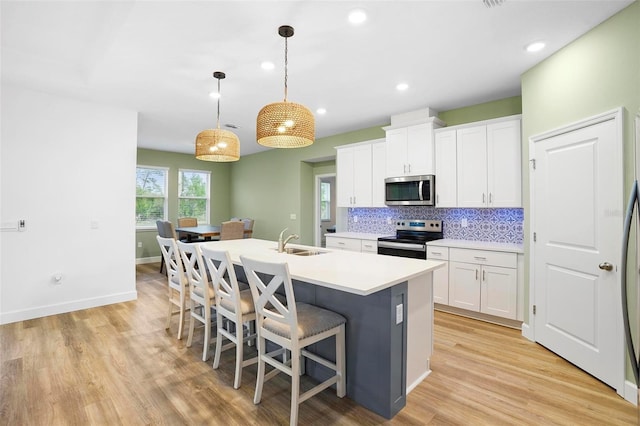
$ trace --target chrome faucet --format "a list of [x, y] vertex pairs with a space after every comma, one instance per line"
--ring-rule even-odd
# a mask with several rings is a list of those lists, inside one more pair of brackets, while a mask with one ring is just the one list
[[299, 237], [297, 234], [293, 234], [289, 235], [286, 239], [283, 240], [283, 236], [284, 232], [288, 230], [288, 228], [286, 228], [280, 233], [278, 241], [278, 252], [281, 253], [285, 251], [285, 247], [288, 242], [292, 239], [299, 239]]

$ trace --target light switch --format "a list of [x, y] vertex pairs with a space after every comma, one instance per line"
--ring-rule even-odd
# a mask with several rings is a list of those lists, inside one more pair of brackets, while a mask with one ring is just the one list
[[295, 213], [291, 213], [290, 215], [290, 219], [292, 220], [296, 220], [297, 219], [297, 215]]
[[396, 325], [399, 324], [401, 324], [403, 321], [403, 304], [399, 304], [397, 305], [396, 306]]

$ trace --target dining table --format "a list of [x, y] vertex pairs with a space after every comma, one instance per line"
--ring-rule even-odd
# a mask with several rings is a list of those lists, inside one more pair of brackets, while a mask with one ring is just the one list
[[[221, 226], [217, 225], [197, 225], [199, 226], [187, 227], [178, 227], [174, 229], [177, 233], [186, 235], [188, 242], [194, 241], [199, 239], [202, 240], [217, 240], [220, 236]], [[252, 230], [246, 229], [244, 231], [244, 237], [249, 239], [252, 235]]]

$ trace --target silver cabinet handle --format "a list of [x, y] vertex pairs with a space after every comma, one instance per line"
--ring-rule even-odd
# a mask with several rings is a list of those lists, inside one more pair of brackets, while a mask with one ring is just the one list
[[410, 174], [411, 172], [411, 164], [408, 164], [408, 170]]
[[489, 193], [489, 204], [492, 204], [492, 193]]
[[436, 252], [432, 251], [431, 253], [435, 255], [437, 255], [441, 256], [442, 254], [442, 252]]
[[486, 197], [485, 198], [485, 193], [483, 193], [482, 196], [482, 202], [484, 205], [485, 201]]
[[614, 267], [611, 263], [607, 262], [604, 262], [598, 265], [601, 270], [612, 271]]
[[474, 256], [474, 259], [481, 261], [486, 261], [486, 257], [476, 256]]
[[482, 281], [485, 281], [485, 275], [486, 271], [484, 270], [483, 269], [482, 276]]
[[479, 272], [477, 268], [475, 271], [475, 279], [478, 280], [478, 272]]
[[338, 242], [339, 245], [345, 245], [345, 243], [343, 242]]

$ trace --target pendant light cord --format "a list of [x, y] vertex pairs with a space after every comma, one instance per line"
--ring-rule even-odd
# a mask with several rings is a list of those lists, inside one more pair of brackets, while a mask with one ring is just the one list
[[217, 108], [217, 129], [220, 129], [220, 78], [218, 78], [218, 89]]
[[288, 91], [288, 37], [285, 37], [285, 70], [284, 87], [285, 91], [284, 95], [284, 99], [285, 103], [287, 101]]

